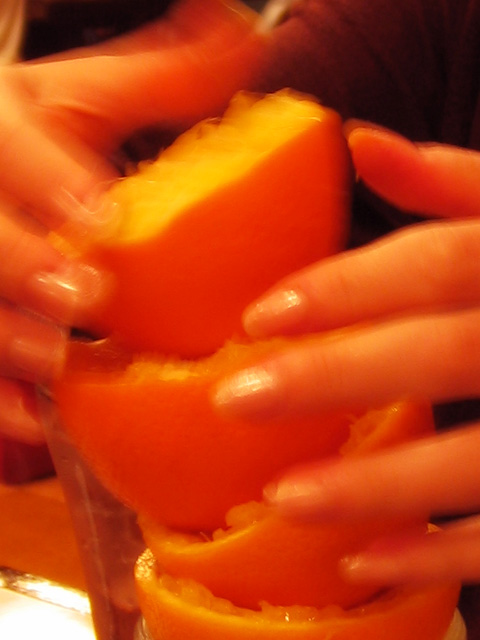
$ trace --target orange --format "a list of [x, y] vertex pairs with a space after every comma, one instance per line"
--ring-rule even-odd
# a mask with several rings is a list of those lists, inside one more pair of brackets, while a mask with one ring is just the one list
[[144, 355], [133, 358], [107, 341], [98, 343], [72, 342], [64, 374], [53, 386], [53, 396], [64, 428], [105, 485], [136, 511], [157, 522], [179, 529], [211, 531], [225, 524], [225, 514], [234, 505], [261, 499], [263, 486], [275, 475], [293, 464], [333, 454], [347, 440], [353, 416], [350, 410], [316, 416], [274, 420], [260, 424], [242, 419], [229, 418], [216, 412], [209, 397], [220, 379], [276, 348], [289, 343], [282, 339], [248, 344], [230, 343], [213, 356], [195, 361], [184, 361]]
[[372, 601], [353, 609], [345, 610], [337, 606], [329, 606], [321, 609], [300, 606], [276, 607], [264, 605], [261, 611], [253, 611], [235, 606], [227, 600], [216, 598], [204, 587], [193, 581], [172, 578], [160, 575], [152, 553], [147, 551], [138, 560], [135, 572], [141, 609], [153, 640], [214, 640], [343, 640], [443, 640], [454, 612], [459, 593], [459, 587], [455, 585], [436, 585], [424, 588], [392, 589]]
[[[340, 558], [354, 554], [380, 536], [394, 533], [402, 526], [417, 526], [426, 531], [426, 522], [410, 523], [381, 519], [352, 523], [347, 526], [343, 523], [301, 523], [283, 518], [275, 511], [262, 504], [254, 502], [234, 507], [226, 516], [228, 529], [214, 532], [212, 536], [187, 534], [173, 531], [140, 517], [140, 523], [146, 544], [152, 552], [161, 570], [172, 577], [193, 579], [209, 589], [215, 596], [225, 598], [238, 606], [256, 609], [263, 600], [273, 605], [306, 605], [320, 607], [332, 604], [349, 607], [366, 601], [380, 591], [380, 584], [356, 585], [344, 580], [339, 569]], [[397, 403], [384, 409], [370, 412], [352, 424], [350, 440], [343, 448], [348, 456], [357, 455], [434, 432], [430, 405], [404, 401]]]
[[203, 536], [176, 532], [140, 521], [146, 544], [155, 558], [162, 573], [175, 578], [193, 579], [209, 589], [217, 597], [225, 598], [236, 605], [256, 610], [262, 601], [274, 605], [298, 605], [322, 607], [332, 604], [349, 607], [365, 602], [381, 590], [378, 584], [356, 585], [345, 580], [339, 568], [339, 561], [347, 555], [352, 555], [363, 549], [375, 536], [391, 534], [398, 531], [399, 523], [388, 521], [359, 522], [347, 528], [344, 524], [302, 523], [284, 518], [259, 503], [248, 503], [233, 510], [242, 509], [247, 516], [250, 511], [257, 512], [258, 519], [216, 534], [211, 540]]
[[142, 164], [134, 174], [114, 184], [106, 196], [106, 207], [115, 207], [117, 223], [105, 237], [77, 242], [77, 250], [82, 259], [111, 274], [112, 286], [104, 306], [90, 323], [90, 330], [99, 336], [113, 335], [133, 351], [151, 350], [188, 357], [198, 357], [213, 353], [228, 339], [242, 334], [240, 318], [245, 306], [285, 275], [344, 247], [350, 200], [350, 164], [340, 118], [337, 113], [302, 95], [286, 90], [263, 97], [238, 93], [221, 120], [204, 121], [181, 136], [153, 162]]

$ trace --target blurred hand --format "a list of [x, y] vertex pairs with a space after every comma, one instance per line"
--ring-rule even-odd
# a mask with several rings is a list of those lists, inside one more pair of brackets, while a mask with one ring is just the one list
[[103, 276], [85, 265], [64, 258], [47, 243], [47, 231], [68, 223], [79, 233], [95, 233], [111, 223], [111, 213], [100, 206], [102, 192], [119, 174], [117, 167], [118, 149], [134, 132], [153, 126], [177, 132], [205, 116], [218, 114], [235, 91], [247, 82], [263, 44], [263, 36], [256, 32], [253, 16], [221, 0], [182, 0], [162, 20], [127, 35], [95, 47], [77, 50], [31, 63], [0, 68], [0, 291], [0, 433], [33, 442], [41, 441], [43, 437], [33, 401], [33, 382], [47, 382], [61, 369], [66, 339], [65, 326], [80, 325], [103, 296]]
[[[392, 133], [356, 123], [346, 129], [357, 173], [372, 189], [397, 206], [424, 215], [458, 218], [454, 220], [429, 221], [392, 234], [370, 245], [323, 261], [283, 280], [245, 312], [244, 325], [252, 337], [310, 334], [308, 338], [226, 381], [219, 388], [215, 400], [220, 410], [233, 414], [259, 418], [287, 413], [315, 412], [352, 405], [372, 407], [403, 397], [429, 398], [433, 402], [480, 397], [480, 222], [476, 218], [480, 210], [480, 154], [440, 145], [415, 145]], [[472, 426], [432, 439], [355, 461], [325, 461], [289, 472], [266, 490], [266, 499], [294, 517], [347, 519], [385, 513], [444, 515], [475, 513], [480, 507], [480, 467], [476, 461], [480, 438], [480, 426]], [[360, 556], [344, 562], [351, 579], [396, 582], [454, 577], [466, 580], [480, 580], [480, 519], [454, 520], [443, 533], [423, 537], [403, 531], [396, 540], [383, 540]]]

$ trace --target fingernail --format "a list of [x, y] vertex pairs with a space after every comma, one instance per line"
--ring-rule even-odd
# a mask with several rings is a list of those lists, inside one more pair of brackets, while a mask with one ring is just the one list
[[317, 461], [302, 463], [291, 468], [280, 477], [264, 487], [263, 495], [265, 502], [275, 507], [286, 515], [307, 520], [335, 520], [344, 518], [345, 497], [342, 484], [345, 473], [343, 464], [334, 456]]
[[394, 132], [387, 128], [372, 122], [364, 120], [352, 118], [345, 121], [343, 125], [343, 130], [344, 136], [348, 139], [353, 132], [363, 130], [375, 133], [375, 132], [382, 133], [392, 134]]
[[328, 493], [323, 491], [320, 483], [306, 477], [298, 476], [288, 476], [265, 486], [263, 496], [266, 503], [277, 508], [284, 514], [293, 517], [297, 517], [303, 520], [316, 520], [328, 518], [332, 513], [336, 511], [335, 505], [330, 498]]
[[365, 554], [356, 554], [352, 555], [346, 556], [340, 560], [339, 567], [341, 573], [349, 582], [363, 582], [366, 580], [372, 580], [374, 565], [372, 568], [372, 563]]
[[28, 302], [34, 310], [60, 322], [71, 325], [81, 320], [86, 310], [94, 305], [103, 297], [105, 290], [105, 278], [100, 272], [91, 266], [73, 262], [66, 262], [61, 269], [54, 272], [40, 272], [33, 275], [27, 286]]
[[233, 415], [265, 418], [277, 416], [279, 410], [279, 400], [280, 392], [278, 379], [268, 371], [260, 366], [242, 371], [223, 382], [217, 388], [213, 400], [214, 404], [223, 411]]
[[53, 325], [37, 323], [28, 333], [20, 334], [14, 337], [9, 346], [8, 351], [9, 361], [16, 371], [21, 372], [23, 378], [33, 382], [38, 382], [51, 380], [60, 372], [64, 362], [66, 341], [66, 332], [60, 328]]
[[416, 144], [395, 131], [371, 122], [354, 119], [350, 119], [345, 122], [343, 126], [343, 131], [344, 135], [347, 140], [350, 149], [354, 149], [359, 141], [367, 135], [369, 139], [374, 138], [380, 141], [385, 140], [387, 143], [393, 140], [400, 141], [411, 149], [417, 152], [418, 148]]
[[385, 585], [399, 584], [403, 582], [407, 582], [415, 576], [408, 576], [408, 567], [406, 567], [405, 562], [401, 555], [392, 556], [390, 555], [378, 555], [367, 552], [361, 553], [342, 558], [339, 564], [339, 570], [346, 580], [352, 583], [374, 583]]
[[287, 290], [278, 290], [261, 299], [246, 309], [243, 319], [243, 325], [247, 333], [253, 337], [262, 337], [275, 334], [288, 332], [293, 329], [305, 319], [307, 312], [307, 300], [301, 292], [291, 289]]
[[266, 503], [280, 508], [280, 509], [289, 511], [293, 508], [295, 510], [301, 509], [305, 502], [309, 500], [310, 494], [310, 487], [303, 482], [298, 483], [294, 481], [278, 480], [280, 481], [270, 483], [265, 486], [263, 492], [263, 496]]
[[376, 582], [386, 584], [403, 583], [427, 579], [429, 574], [439, 570], [438, 558], [434, 559], [432, 567], [431, 558], [427, 551], [427, 528], [424, 522], [411, 523], [397, 533], [385, 535], [379, 533], [379, 537], [372, 540], [367, 547], [354, 554], [342, 558], [339, 567], [345, 578], [351, 582]]

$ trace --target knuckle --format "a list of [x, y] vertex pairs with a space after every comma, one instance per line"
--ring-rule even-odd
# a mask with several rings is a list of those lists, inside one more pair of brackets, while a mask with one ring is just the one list
[[312, 304], [312, 308], [317, 316], [317, 322], [321, 321], [326, 327], [336, 323], [339, 310], [345, 321], [354, 321], [361, 313], [361, 295], [359, 299], [359, 291], [363, 291], [357, 257], [354, 253], [341, 254], [327, 263], [323, 263], [319, 271], [315, 270], [307, 273], [302, 284], [303, 291]]
[[480, 226], [462, 223], [441, 224], [443, 223], [430, 224], [423, 234], [416, 237], [418, 244], [416, 251], [418, 262], [419, 276], [423, 281], [429, 299], [441, 298], [453, 302], [473, 298], [478, 299], [480, 292]]
[[306, 363], [306, 371], [310, 372], [312, 388], [311, 393], [321, 404], [330, 403], [336, 404], [336, 400], [344, 395], [346, 376], [344, 359], [338, 351], [329, 345], [319, 343], [305, 353]]
[[442, 378], [445, 389], [454, 389], [459, 396], [464, 397], [470, 394], [476, 395], [480, 394], [480, 311], [473, 311], [454, 315], [447, 323], [437, 327], [437, 334], [436, 339], [443, 352], [445, 366], [439, 367], [438, 374]]

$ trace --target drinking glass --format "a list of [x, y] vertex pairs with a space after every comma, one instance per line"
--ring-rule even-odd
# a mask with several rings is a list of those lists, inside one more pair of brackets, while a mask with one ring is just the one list
[[[41, 389], [40, 400], [47, 438], [53, 460], [67, 500], [76, 534], [91, 606], [93, 623], [97, 640], [152, 640], [141, 614], [135, 594], [134, 575], [135, 562], [145, 547], [137, 522], [136, 514], [118, 500], [101, 484], [69, 439], [60, 422], [53, 403], [48, 396], [48, 391]], [[466, 640], [467, 634], [462, 617], [457, 610], [444, 640]]]
[[111, 495], [99, 481], [72, 444], [59, 421], [54, 404], [48, 396], [48, 391], [43, 388], [40, 392], [40, 403], [47, 439], [58, 476], [63, 488], [75, 531], [92, 611], [92, 618], [97, 640], [133, 640], [140, 614], [135, 593], [134, 578], [134, 567], [136, 560], [145, 547], [137, 523], [136, 514]]

